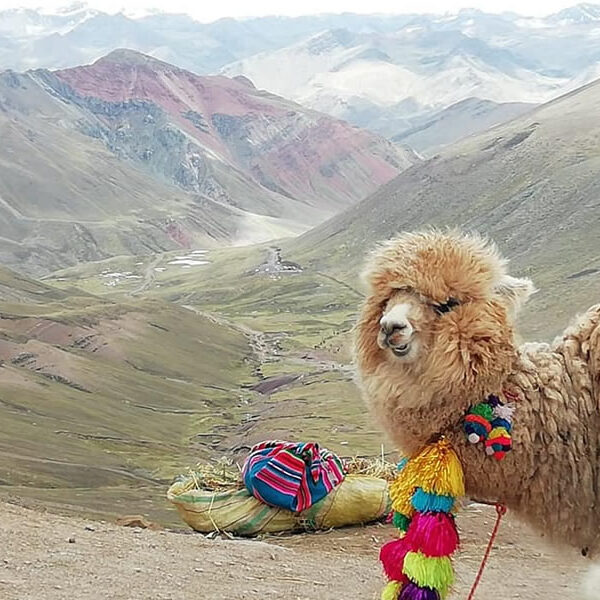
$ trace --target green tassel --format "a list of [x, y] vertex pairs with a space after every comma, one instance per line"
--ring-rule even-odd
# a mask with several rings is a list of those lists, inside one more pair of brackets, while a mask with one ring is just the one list
[[393, 519], [393, 525], [402, 532], [406, 532], [410, 524], [410, 518], [403, 514], [399, 512], [394, 512]]
[[472, 407], [469, 411], [471, 414], [475, 414], [480, 416], [491, 422], [494, 418], [493, 409], [488, 403], [484, 402], [476, 405]]
[[397, 600], [399, 595], [402, 588], [402, 583], [398, 581], [391, 581], [383, 588], [381, 596], [381, 600]]
[[421, 587], [426, 587], [437, 590], [442, 598], [446, 596], [450, 587], [454, 582], [454, 574], [451, 562], [448, 557], [428, 557], [420, 552], [408, 552], [404, 558], [403, 571], [414, 583]]

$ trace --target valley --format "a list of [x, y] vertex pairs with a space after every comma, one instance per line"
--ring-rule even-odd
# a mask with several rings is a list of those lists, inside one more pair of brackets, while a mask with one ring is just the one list
[[[59, 272], [40, 285], [5, 271], [0, 311], [3, 336], [0, 342], [0, 405], [6, 427], [0, 437], [0, 451], [8, 467], [0, 473], [1, 493], [41, 501], [57, 510], [107, 518], [142, 510], [154, 520], [177, 526], [177, 518], [163, 497], [170, 480], [199, 461], [243, 457], [251, 445], [267, 437], [300, 436], [327, 440], [328, 446], [345, 455], [377, 455], [381, 450], [380, 433], [364, 418], [362, 402], [352, 384], [347, 341], [357, 298], [345, 287], [315, 274], [266, 274], [254, 272], [268, 248], [248, 252], [232, 250], [210, 251], [200, 265], [177, 264], [176, 254], [116, 259]], [[308, 304], [304, 296], [309, 288], [319, 288]], [[247, 278], [242, 290], [235, 284], [239, 277]], [[224, 273], [224, 260], [234, 269]]]
[[[481, 135], [474, 136], [409, 169], [367, 199], [300, 237], [247, 247], [188, 246], [177, 250], [116, 256], [53, 271], [38, 282], [5, 269], [1, 290], [3, 335], [0, 377], [2, 409], [12, 424], [3, 434], [2, 450], [19, 468], [0, 474], [5, 492], [39, 498], [88, 515], [112, 514], [139, 506], [140, 482], [150, 514], [160, 521], [173, 519], [162, 498], [169, 480], [196, 462], [225, 456], [241, 457], [253, 443], [268, 437], [324, 438], [328, 446], [342, 454], [379, 455], [384, 440], [366, 416], [351, 377], [350, 333], [362, 295], [358, 274], [366, 251], [398, 230], [433, 225], [458, 225], [490, 234], [511, 259], [511, 273], [532, 277], [539, 290], [522, 315], [520, 329], [526, 340], [548, 341], [563, 330], [575, 313], [594, 303], [600, 295], [598, 240], [596, 123], [586, 117], [600, 102], [600, 86], [592, 84]], [[14, 454], [27, 438], [29, 451]]]
[[[512, 275], [532, 278], [538, 290], [519, 317], [520, 341], [551, 342], [579, 312], [600, 301], [600, 7], [584, 4], [541, 17], [465, 9], [449, 14], [267, 16], [202, 23], [183, 13], [110, 13], [80, 4], [60, 10], [0, 9], [0, 526], [7, 541], [0, 573], [0, 597], [10, 600], [84, 598], [131, 598], [132, 590], [148, 598], [275, 598], [282, 594], [305, 600], [346, 596], [377, 597], [381, 582], [376, 552], [393, 533], [384, 524], [251, 542], [191, 534], [165, 497], [170, 483], [200, 463], [240, 464], [253, 444], [268, 439], [315, 441], [344, 457], [398, 457], [367, 412], [354, 381], [352, 330], [365, 292], [360, 273], [367, 253], [400, 231], [437, 227], [480, 232], [496, 241]], [[478, 597], [579, 600], [586, 563], [577, 550], [552, 549], [510, 514], [504, 521]], [[466, 598], [495, 519], [493, 508], [466, 501], [461, 520], [461, 546], [456, 594]], [[112, 524], [124, 515], [144, 515], [157, 531], [128, 530]]]

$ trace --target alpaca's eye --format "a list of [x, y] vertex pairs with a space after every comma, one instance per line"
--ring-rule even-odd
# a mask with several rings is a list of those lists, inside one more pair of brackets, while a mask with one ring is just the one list
[[446, 303], [434, 304], [431, 305], [435, 312], [440, 316], [451, 311], [454, 308], [460, 304], [460, 302], [454, 298], [449, 298]]

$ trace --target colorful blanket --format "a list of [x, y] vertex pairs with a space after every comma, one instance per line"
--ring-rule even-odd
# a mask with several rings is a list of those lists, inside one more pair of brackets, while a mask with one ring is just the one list
[[244, 464], [242, 471], [242, 476], [248, 491], [263, 503], [273, 506], [281, 507], [294, 512], [302, 512], [323, 498], [344, 480], [345, 474], [341, 459], [327, 449], [320, 449], [317, 443], [297, 443], [281, 441], [267, 441], [254, 446]]

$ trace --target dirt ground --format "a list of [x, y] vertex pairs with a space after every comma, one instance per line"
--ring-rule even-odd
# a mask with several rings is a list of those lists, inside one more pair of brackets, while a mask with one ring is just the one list
[[[284, 598], [288, 600], [339, 600], [347, 598], [370, 600], [378, 598], [382, 580], [377, 558], [378, 547], [394, 535], [392, 527], [387, 525], [352, 528], [319, 534], [269, 538], [262, 541], [209, 539], [196, 533], [131, 529], [104, 522], [89, 521], [32, 510], [13, 504], [0, 503], [0, 599], [5, 600], [188, 600], [262, 600]], [[538, 538], [522, 528], [510, 516], [505, 519], [476, 599], [582, 600], [581, 583], [589, 563], [574, 551], [546, 549]], [[459, 520], [463, 545], [457, 560], [458, 579], [452, 599], [466, 598], [492, 527], [495, 514], [489, 507], [475, 505], [463, 510]]]

